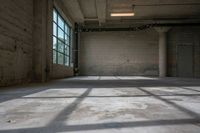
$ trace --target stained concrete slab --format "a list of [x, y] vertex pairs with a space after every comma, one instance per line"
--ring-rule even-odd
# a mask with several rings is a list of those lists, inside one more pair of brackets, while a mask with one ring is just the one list
[[37, 132], [58, 133], [109, 133], [128, 133], [132, 132], [145, 133], [200, 133], [200, 79], [163, 78], [163, 79], [147, 77], [136, 77], [130, 76], [126, 77], [110, 76], [97, 76], [91, 77], [77, 77], [66, 79], [58, 80], [43, 84], [34, 84], [26, 86], [5, 88], [1, 88], [0, 93], [0, 133], [19, 133], [24, 132], [33, 133]]

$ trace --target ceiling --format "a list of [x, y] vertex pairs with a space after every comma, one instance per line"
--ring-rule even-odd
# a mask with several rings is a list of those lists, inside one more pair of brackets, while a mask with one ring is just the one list
[[[173, 22], [196, 21], [200, 19], [200, 0], [62, 0], [67, 9], [75, 21], [81, 24], [93, 24], [106, 25], [121, 24], [144, 23], [154, 22], [157, 21], [164, 22], [168, 21], [169, 22]], [[134, 10], [135, 16], [129, 17], [112, 17], [111, 18], [110, 13], [120, 13], [131, 12]], [[134, 4], [134, 8], [133, 7]]]

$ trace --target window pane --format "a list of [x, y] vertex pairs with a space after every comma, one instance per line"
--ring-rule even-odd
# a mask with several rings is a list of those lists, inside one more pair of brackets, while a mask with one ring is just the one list
[[68, 35], [68, 45], [70, 45], [70, 40], [71, 42], [70, 38], [71, 39]]
[[55, 63], [68, 66], [70, 65], [69, 59], [70, 61], [70, 52], [71, 34], [71, 29], [58, 12], [54, 9], [53, 12], [53, 63]]
[[64, 33], [59, 27], [58, 29], [58, 38], [62, 41], [64, 42]]
[[55, 37], [53, 37], [53, 49], [57, 50], [56, 49], [57, 41], [57, 38]]
[[53, 63], [56, 64], [56, 62], [57, 58], [55, 57], [57, 57], [56, 52], [57, 51], [53, 50]]
[[57, 26], [54, 22], [53, 25], [53, 35], [57, 36]]
[[58, 24], [64, 31], [64, 21], [59, 15], [58, 18]]
[[69, 40], [68, 42], [69, 38], [67, 34], [65, 34], [65, 35], [65, 44], [69, 45]]
[[63, 65], [64, 63], [64, 55], [60, 53], [58, 53], [58, 64], [59, 64]]
[[62, 53], [64, 53], [64, 43], [58, 40], [58, 51]]
[[56, 22], [57, 22], [57, 13], [54, 9], [53, 14], [53, 21]]
[[65, 65], [68, 66], [69, 66], [69, 57], [67, 56], [65, 56]]
[[69, 35], [69, 28], [67, 24], [65, 26], [65, 33]]
[[69, 46], [65, 45], [65, 54], [69, 56]]

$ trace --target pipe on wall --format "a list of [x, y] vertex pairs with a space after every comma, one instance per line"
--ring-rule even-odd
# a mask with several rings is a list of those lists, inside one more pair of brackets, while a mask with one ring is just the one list
[[200, 22], [196, 23], [164, 23], [160, 24], [158, 23], [154, 24], [156, 23], [152, 24], [146, 24], [141, 26], [135, 27], [118, 28], [106, 28], [102, 27], [94, 28], [81, 27], [80, 32], [96, 32], [111, 31], [136, 31], [143, 30], [154, 27], [177, 27], [182, 26], [180, 27], [191, 26], [200, 26]]

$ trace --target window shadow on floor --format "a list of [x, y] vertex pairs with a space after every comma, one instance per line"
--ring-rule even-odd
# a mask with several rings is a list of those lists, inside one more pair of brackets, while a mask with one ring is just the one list
[[[100, 130], [107, 129], [111, 129], [116, 128], [114, 129], [125, 128], [142, 127], [159, 126], [176, 125], [195, 124], [195, 125], [200, 123], [200, 118], [199, 114], [173, 102], [169, 100], [162, 97], [163, 96], [184, 96], [184, 94], [159, 95], [157, 95], [147, 90], [142, 88], [144, 86], [152, 87], [161, 86], [165, 86], [163, 87], [170, 86], [181, 86], [178, 84], [174, 84], [158, 82], [154, 82], [150, 86], [150, 81], [146, 81], [147, 85], [142, 84], [143, 80], [130, 82], [130, 80], [128, 81], [115, 80], [116, 81], [95, 81], [97, 83], [93, 83], [94, 81], [92, 81], [85, 83], [81, 80], [81, 84], [75, 82], [63, 82], [61, 86], [57, 88], [63, 89], [68, 88], [74, 89], [73, 88], [73, 87], [78, 88], [84, 88], [88, 87], [84, 93], [79, 96], [72, 98], [77, 98], [72, 103], [65, 108], [51, 121], [44, 127], [28, 128], [1, 130], [0, 128], [0, 133], [15, 133], [20, 132], [18, 133], [25, 132], [30, 133], [45, 132], [52, 133], [56, 132], [79, 131]], [[95, 88], [102, 88], [100, 87], [104, 86], [108, 88], [119, 87], [138, 87], [135, 89], [137, 89], [145, 93], [145, 95], [136, 95], [136, 97], [152, 97], [165, 103], [192, 117], [191, 119], [180, 119], [152, 120], [140, 121], [120, 122], [101, 123], [97, 123], [78, 125], [65, 125], [65, 123], [68, 119], [71, 114], [75, 111], [84, 99], [92, 96], [88, 96], [92, 90], [93, 86]], [[15, 97], [13, 97], [13, 99], [18, 98], [35, 98], [33, 97], [24, 97], [25, 95], [29, 95], [35, 93], [45, 90], [39, 89], [40, 90], [31, 91]], [[185, 96], [199, 96], [200, 94], [185, 94]], [[53, 88], [53, 87], [49, 88], [46, 88], [46, 90]], [[45, 98], [43, 97], [34, 97], [37, 98]], [[5, 100], [1, 100], [4, 101], [9, 100], [11, 99], [7, 99]], [[129, 96], [133, 98], [135, 96]], [[190, 85], [186, 84], [191, 87], [191, 83]], [[118, 97], [124, 97], [120, 96], [116, 96]], [[124, 96], [125, 97], [130, 97], [128, 96]], [[93, 96], [94, 97], [99, 97], [97, 96]], [[112, 97], [116, 97], [114, 96], [109, 96]], [[64, 97], [62, 98], [66, 98], [68, 97]], [[79, 84], [79, 86], [76, 85]]]
[[16, 129], [4, 130], [0, 130], [0, 133], [37, 133], [42, 132], [40, 133], [46, 132], [51, 133], [60, 132], [79, 131], [83, 131], [97, 130], [114, 129], [127, 128], [144, 127], [148, 127], [163, 126], [167, 126], [182, 125], [186, 125], [191, 124], [198, 125], [200, 122], [200, 120], [196, 119], [172, 119], [170, 120], [152, 120], [142, 121], [124, 122], [120, 122], [102, 123], [92, 124], [74, 125], [53, 125], [45, 127], [33, 128]]

